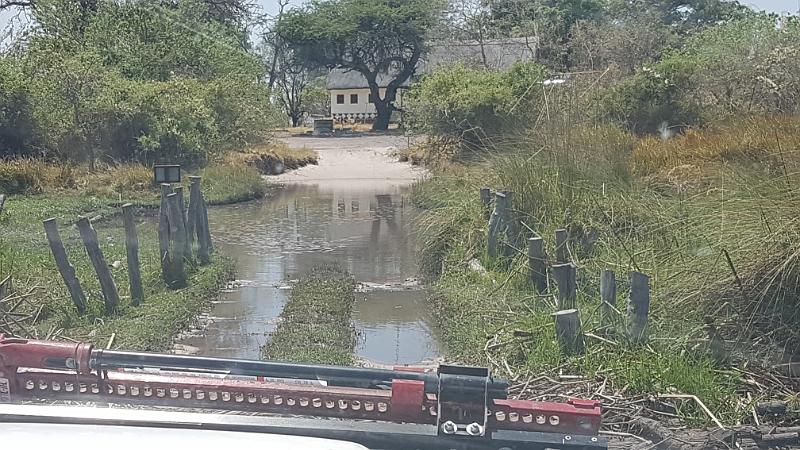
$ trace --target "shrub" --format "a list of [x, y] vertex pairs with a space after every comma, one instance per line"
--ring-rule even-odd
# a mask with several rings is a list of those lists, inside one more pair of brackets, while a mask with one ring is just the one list
[[534, 87], [546, 78], [544, 68], [534, 63], [519, 63], [504, 71], [492, 71], [469, 69], [463, 66], [454, 66], [438, 70], [415, 85], [410, 92], [407, 105], [409, 127], [413, 130], [431, 137], [457, 142], [466, 147], [477, 148], [481, 142], [514, 129], [517, 124], [524, 122], [530, 103], [535, 103], [541, 90]]

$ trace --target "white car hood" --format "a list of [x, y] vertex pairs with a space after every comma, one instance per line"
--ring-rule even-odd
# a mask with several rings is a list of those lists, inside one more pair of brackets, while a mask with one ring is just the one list
[[0, 439], [4, 448], [50, 449], [69, 450], [85, 450], [89, 448], [103, 448], [149, 450], [167, 449], [172, 450], [224, 450], [247, 449], [282, 450], [366, 450], [366, 447], [354, 443], [324, 439], [282, 435], [226, 431], [180, 429], [103, 425], [86, 425], [31, 423], [0, 423]]

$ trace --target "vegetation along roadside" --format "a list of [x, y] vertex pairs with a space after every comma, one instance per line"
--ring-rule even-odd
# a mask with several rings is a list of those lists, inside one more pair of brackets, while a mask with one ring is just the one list
[[[758, 402], [771, 399], [787, 406], [787, 413], [773, 419], [775, 424], [791, 424], [797, 420], [798, 301], [797, 225], [800, 122], [796, 114], [797, 83], [768, 92], [757, 69], [747, 64], [748, 47], [736, 38], [761, 29], [764, 53], [782, 53], [800, 29], [794, 21], [779, 34], [769, 20], [749, 19], [721, 25], [688, 40], [688, 44], [630, 78], [609, 82], [605, 74], [575, 75], [560, 83], [544, 84], [551, 76], [535, 67], [516, 67], [495, 73], [458, 67], [428, 75], [409, 95], [410, 126], [429, 136], [413, 156], [435, 168], [435, 175], [414, 187], [414, 201], [425, 210], [416, 224], [422, 236], [422, 264], [433, 284], [431, 299], [450, 357], [466, 363], [490, 365], [513, 380], [515, 395], [545, 399], [575, 394], [604, 401], [605, 423], [611, 430], [628, 431], [631, 419], [648, 416], [667, 421], [734, 424], [749, 421]], [[539, 293], [530, 281], [526, 248], [527, 238], [542, 237], [549, 263], [556, 259], [555, 230], [567, 230], [566, 259], [577, 266], [577, 306], [582, 322], [583, 354], [567, 355], [559, 346], [552, 315], [557, 309], [558, 284], [550, 273], [548, 288]], [[511, 215], [519, 233], [500, 238], [499, 247], [512, 246], [508, 256], [489, 257], [487, 211], [478, 194], [481, 188], [513, 192]], [[648, 339], [637, 343], [626, 331], [630, 271], [649, 276], [650, 296]], [[725, 72], [724, 53], [728, 65], [742, 66], [738, 82], [749, 86], [750, 110], [730, 109], [732, 102], [711, 102], [707, 93], [724, 90], [713, 74]], [[615, 324], [602, 321], [600, 301], [600, 271], [613, 269], [617, 275]], [[789, 76], [793, 69], [777, 62], [769, 70]], [[694, 398], [709, 408], [710, 416]]]

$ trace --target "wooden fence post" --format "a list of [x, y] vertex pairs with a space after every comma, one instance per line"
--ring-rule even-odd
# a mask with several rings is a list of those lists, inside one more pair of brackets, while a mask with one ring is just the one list
[[190, 183], [189, 202], [187, 213], [187, 225], [186, 229], [187, 233], [187, 238], [189, 242], [189, 246], [192, 247], [197, 227], [197, 213], [200, 196], [201, 176], [189, 176]]
[[171, 270], [171, 287], [183, 287], [186, 283], [186, 277], [184, 265], [184, 253], [186, 242], [186, 231], [183, 225], [182, 213], [180, 209], [179, 199], [177, 193], [172, 193], [167, 196], [167, 205], [168, 219], [171, 242], [169, 250], [169, 259]]
[[119, 303], [119, 297], [116, 286], [110, 272], [109, 267], [104, 257], [100, 248], [96, 232], [89, 221], [86, 217], [80, 217], [77, 223], [78, 229], [101, 286], [104, 299], [106, 313], [109, 314], [115, 312]]
[[552, 266], [552, 271], [558, 287], [558, 309], [561, 310], [571, 309], [576, 307], [576, 295], [577, 291], [576, 280], [576, 275], [577, 269], [575, 265], [571, 264], [562, 264]]
[[568, 240], [568, 231], [565, 229], [556, 229], [555, 232], [555, 242], [556, 262], [559, 264], [565, 264], [570, 262], [567, 242]]
[[178, 207], [180, 211], [180, 215], [184, 232], [187, 235], [184, 241], [184, 245], [183, 254], [186, 259], [191, 261], [192, 255], [192, 248], [191, 243], [188, 237], [187, 218], [187, 213], [185, 207], [185, 201], [182, 186], [178, 186], [174, 188], [174, 192], [178, 197]]
[[203, 229], [205, 244], [207, 248], [209, 253], [213, 253], [214, 251], [212, 239], [209, 226], [208, 215], [207, 203], [204, 198], [201, 191], [200, 199], [200, 203], [201, 211], [199, 218], [203, 223]]
[[568, 356], [579, 355], [584, 353], [585, 344], [583, 336], [581, 320], [577, 309], [568, 309], [566, 310], [561, 310], [553, 314], [555, 321], [556, 336], [563, 353]]
[[630, 338], [635, 342], [640, 343], [646, 341], [647, 337], [647, 332], [650, 297], [650, 292], [649, 277], [643, 273], [637, 272], [630, 272], [630, 283], [631, 289], [627, 313], [628, 317], [628, 333]]
[[505, 198], [502, 221], [505, 223], [505, 229], [506, 243], [504, 247], [504, 256], [508, 258], [513, 258], [517, 251], [517, 239], [519, 232], [519, 228], [513, 213], [513, 197], [514, 193], [511, 191], [503, 191]]
[[616, 322], [615, 306], [617, 293], [615, 271], [605, 269], [601, 271], [600, 282], [601, 310], [601, 325], [610, 325]]
[[484, 216], [485, 220], [489, 220], [491, 216], [491, 199], [492, 195], [491, 192], [491, 188], [485, 187], [480, 189], [480, 196], [481, 202], [483, 206]]
[[123, 220], [126, 237], [127, 268], [129, 276], [129, 281], [131, 297], [131, 301], [134, 306], [138, 306], [144, 299], [140, 270], [140, 265], [138, 251], [139, 245], [133, 213], [133, 205], [129, 203], [122, 206], [123, 216]]
[[539, 294], [541, 294], [547, 291], [547, 275], [545, 258], [544, 245], [543, 239], [539, 237], [528, 238], [528, 258], [529, 278]]
[[43, 221], [46, 236], [56, 264], [59, 271], [79, 314], [84, 314], [86, 311], [87, 301], [79, 281], [75, 274], [74, 268], [70, 263], [59, 233], [55, 217]]
[[160, 259], [163, 280], [168, 284], [171, 282], [170, 267], [170, 255], [169, 251], [170, 233], [168, 211], [167, 196], [172, 193], [172, 187], [168, 184], [161, 184], [161, 197], [159, 215], [158, 231]]
[[487, 253], [490, 258], [495, 258], [497, 255], [497, 233], [499, 228], [500, 220], [500, 215], [496, 212], [492, 212], [491, 215], [488, 226], [487, 241]]

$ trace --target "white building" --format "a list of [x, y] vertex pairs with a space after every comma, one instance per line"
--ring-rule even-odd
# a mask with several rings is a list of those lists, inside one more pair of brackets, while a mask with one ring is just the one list
[[[460, 63], [470, 67], [481, 67], [491, 70], [506, 69], [518, 61], [535, 60], [536, 46], [532, 38], [523, 37], [488, 40], [481, 43], [473, 42], [449, 42], [445, 44], [434, 45], [430, 52], [417, 68], [417, 75], [432, 72], [437, 66]], [[326, 86], [330, 94], [331, 116], [337, 120], [371, 121], [377, 114], [371, 96], [367, 81], [360, 73], [352, 70], [334, 69], [328, 74]], [[406, 80], [398, 91], [395, 106], [402, 110], [404, 93], [410, 86], [412, 80]], [[376, 79], [381, 89], [381, 96], [385, 95], [385, 88], [393, 77], [384, 74]]]
[[[358, 72], [339, 69], [333, 69], [327, 77], [327, 88], [330, 94], [331, 116], [337, 120], [343, 120], [370, 121], [375, 118], [377, 114], [366, 79]], [[398, 91], [395, 103], [396, 108], [402, 108], [404, 93], [411, 83], [407, 80]], [[378, 77], [378, 86], [386, 86], [391, 81], [391, 77], [385, 75]], [[381, 87], [380, 92], [382, 98], [385, 94], [385, 87]]]

